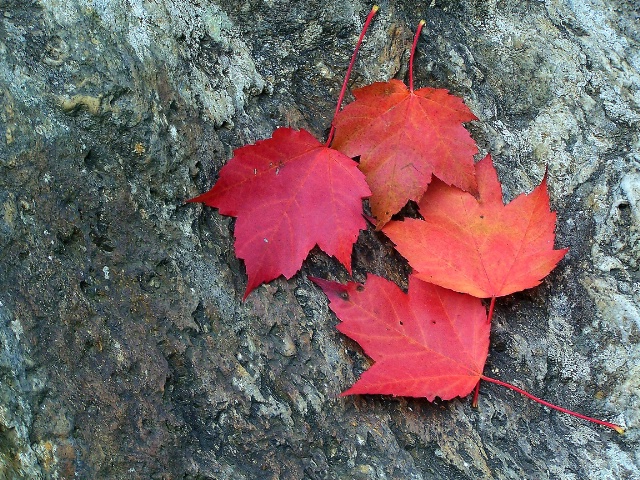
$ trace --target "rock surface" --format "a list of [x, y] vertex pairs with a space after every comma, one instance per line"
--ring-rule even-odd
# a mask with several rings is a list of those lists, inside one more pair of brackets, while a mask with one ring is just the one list
[[[183, 201], [209, 188], [234, 148], [269, 136], [276, 126], [289, 125], [325, 136], [348, 59], [370, 5], [355, 0], [231, 1], [0, 0], [0, 479], [170, 479], [640, 479], [640, 29], [638, 8], [633, 0], [459, 1], [385, 1], [363, 47], [351, 85], [405, 77], [411, 33], [420, 18], [427, 20], [416, 60], [415, 85], [442, 87], [462, 96], [480, 120], [469, 127], [482, 149], [492, 153], [509, 199], [536, 186], [548, 165], [553, 207], [558, 210], [558, 245], [571, 251], [542, 286], [498, 301], [487, 372], [571, 409], [626, 425], [625, 436], [543, 408], [494, 385], [483, 385], [478, 410], [466, 400], [430, 403], [415, 398], [337, 397], [369, 364], [358, 347], [338, 333], [326, 300], [307, 275], [346, 280], [348, 275], [336, 262], [314, 250], [302, 271], [289, 282], [279, 279], [254, 291], [243, 304], [244, 269], [233, 253], [233, 222], [210, 209]], [[381, 235], [364, 231], [354, 253], [354, 277], [363, 281], [367, 270], [404, 284], [408, 270]]]

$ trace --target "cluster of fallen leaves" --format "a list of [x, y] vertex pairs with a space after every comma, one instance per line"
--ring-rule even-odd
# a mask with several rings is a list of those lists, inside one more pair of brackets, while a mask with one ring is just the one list
[[[501, 187], [489, 156], [475, 165], [478, 197], [435, 179], [418, 204], [423, 220], [409, 219], [387, 223], [382, 229], [414, 269], [406, 295], [390, 281], [371, 276], [363, 288], [354, 283], [344, 286], [316, 279], [331, 301], [331, 308], [343, 322], [338, 329], [362, 345], [366, 353], [378, 362], [348, 392], [355, 393], [380, 393], [419, 397], [448, 399], [469, 394], [481, 378], [489, 343], [490, 320], [480, 299], [505, 295], [538, 285], [564, 255], [566, 250], [553, 250], [555, 214], [550, 211], [545, 181], [530, 194], [520, 196], [507, 205], [503, 205]], [[398, 354], [404, 358], [400, 372]]]
[[[490, 156], [474, 164], [478, 148], [463, 124], [477, 119], [461, 99], [442, 89], [426, 88], [414, 89], [412, 74], [414, 52], [424, 21], [419, 24], [410, 55], [409, 86], [398, 80], [376, 83], [353, 91], [355, 101], [340, 110], [349, 74], [366, 30], [377, 10], [375, 6], [366, 20], [345, 79], [328, 141], [323, 144], [307, 131], [279, 127], [270, 138], [235, 150], [233, 157], [221, 170], [214, 188], [192, 200], [217, 208], [221, 214], [235, 217], [235, 254], [245, 262], [248, 278], [245, 297], [258, 286], [282, 275], [291, 279], [315, 245], [338, 260], [351, 274], [351, 253], [360, 231], [366, 228], [361, 201], [368, 197], [375, 223], [413, 267], [407, 294], [388, 280], [370, 275], [364, 285], [313, 279], [329, 297], [331, 309], [341, 321], [337, 329], [358, 342], [375, 363], [345, 394], [386, 394], [446, 400], [471, 393], [481, 379], [512, 388], [548, 406], [622, 431], [621, 427], [579, 415], [540, 400], [518, 388], [482, 375], [489, 348], [490, 322], [496, 298], [538, 285], [567, 252], [554, 249], [556, 215], [550, 209], [546, 178], [529, 195], [521, 195], [504, 206], [501, 186]], [[411, 200], [417, 202], [421, 219], [390, 220]], [[480, 299], [491, 298], [489, 315]]]

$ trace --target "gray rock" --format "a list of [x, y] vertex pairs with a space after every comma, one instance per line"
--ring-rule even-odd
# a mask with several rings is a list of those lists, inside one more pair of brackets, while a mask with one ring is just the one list
[[[385, 2], [365, 42], [351, 82], [355, 86], [407, 75], [408, 45], [419, 18], [427, 20], [416, 60], [415, 85], [446, 88], [463, 97], [480, 119], [470, 127], [483, 152], [492, 152], [508, 200], [538, 184], [547, 166], [553, 206], [558, 212], [557, 244], [571, 251], [541, 287], [498, 300], [487, 374], [518, 385], [554, 403], [627, 426], [625, 436], [555, 412], [493, 385], [483, 384], [478, 410], [464, 400], [441, 402], [373, 396], [338, 398], [370, 363], [358, 346], [335, 331], [337, 321], [308, 275], [347, 281], [347, 273], [333, 260], [314, 250], [298, 276], [259, 287], [243, 304], [244, 268], [233, 252], [233, 221], [210, 209], [183, 201], [209, 188], [234, 149], [270, 135], [277, 125], [308, 129], [321, 139], [326, 134], [348, 60], [369, 5], [354, 1], [194, 1], [0, 0], [0, 478], [375, 479], [640, 479], [640, 274], [640, 29], [635, 1], [475, 1]], [[370, 271], [405, 285], [408, 268], [380, 233], [363, 232], [354, 254], [354, 277], [361, 282]]]

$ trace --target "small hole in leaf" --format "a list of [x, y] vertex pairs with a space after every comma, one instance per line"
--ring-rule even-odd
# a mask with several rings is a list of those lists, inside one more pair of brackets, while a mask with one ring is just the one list
[[348, 300], [349, 298], [349, 296], [347, 292], [342, 292], [338, 295], [344, 300]]
[[405, 324], [401, 321], [399, 321], [400, 326], [401, 325], [403, 325]]
[[483, 219], [484, 217], [484, 215], [480, 215], [480, 218]]
[[434, 320], [431, 322], [434, 326], [436, 323], [436, 321]]
[[356, 290], [360, 292], [364, 291], [364, 286], [362, 285], [358, 285], [356, 288]]

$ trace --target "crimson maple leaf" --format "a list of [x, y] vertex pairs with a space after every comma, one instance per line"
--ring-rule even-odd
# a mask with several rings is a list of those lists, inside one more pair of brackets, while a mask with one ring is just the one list
[[407, 259], [419, 278], [459, 292], [464, 292], [482, 298], [503, 296], [538, 285], [566, 253], [567, 249], [554, 250], [556, 213], [550, 210], [546, 179], [528, 195], [520, 195], [507, 205], [503, 205], [501, 186], [489, 155], [475, 165], [479, 195], [477, 199], [472, 195], [435, 180], [419, 203], [419, 210], [424, 220], [408, 219], [387, 224], [382, 231], [394, 242], [398, 251]]
[[325, 252], [339, 260], [350, 273], [352, 248], [361, 229], [367, 228], [362, 213], [362, 199], [371, 194], [364, 177], [351, 158], [322, 144], [307, 131], [288, 128], [278, 128], [272, 137], [235, 150], [233, 158], [221, 169], [219, 179], [211, 190], [190, 200], [218, 208], [221, 214], [237, 217], [235, 228], [235, 248], [237, 257], [245, 261], [248, 277], [245, 298], [256, 286], [282, 275], [289, 279], [296, 273], [312, 248], [317, 245]]
[[408, 293], [403, 293], [393, 282], [370, 274], [365, 285], [352, 282], [346, 285], [315, 278], [311, 279], [319, 285], [330, 300], [330, 308], [342, 322], [337, 327], [340, 331], [360, 344], [366, 353], [375, 362], [350, 389], [343, 392], [342, 396], [356, 394], [385, 394], [397, 396], [423, 397], [432, 402], [436, 396], [444, 400], [467, 396], [481, 380], [508, 388], [550, 408], [615, 430], [620, 433], [625, 432], [623, 427], [560, 407], [539, 398], [514, 385], [483, 375], [489, 344], [490, 324], [480, 300], [467, 294], [462, 294], [422, 281], [414, 275], [410, 276]]
[[345, 394], [387, 394], [401, 396], [424, 397], [431, 401], [437, 396], [444, 400], [468, 395], [480, 380], [488, 351], [490, 325], [486, 320], [486, 311], [480, 300], [471, 296], [454, 292], [423, 281], [414, 276], [410, 277], [408, 294], [403, 293], [393, 282], [370, 274], [365, 286], [352, 282], [346, 285], [313, 278], [330, 300], [330, 307], [342, 322], [337, 327], [340, 331], [360, 344], [364, 350], [375, 362]]

